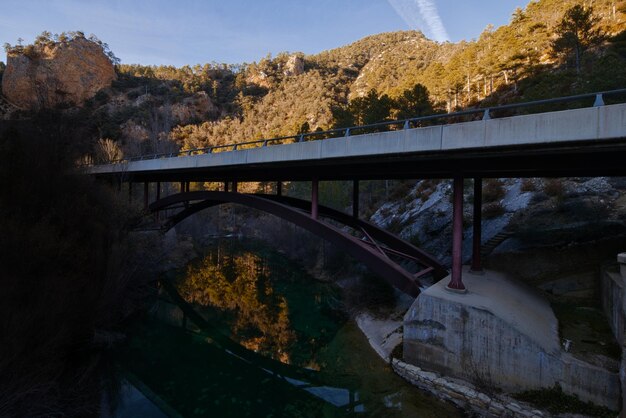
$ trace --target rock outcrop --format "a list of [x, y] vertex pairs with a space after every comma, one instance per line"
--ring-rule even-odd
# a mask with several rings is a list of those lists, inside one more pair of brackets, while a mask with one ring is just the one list
[[194, 94], [193, 96], [183, 99], [181, 103], [177, 103], [171, 106], [171, 113], [175, 122], [182, 124], [191, 123], [195, 120], [205, 120], [208, 118], [212, 118], [218, 115], [219, 111], [206, 92], [201, 91]]
[[296, 76], [304, 73], [304, 58], [299, 55], [291, 55], [288, 60], [283, 71], [284, 75], [289, 76]]
[[92, 97], [100, 90], [109, 86], [116, 77], [113, 65], [102, 49], [100, 45], [82, 37], [67, 41], [27, 47], [22, 53], [9, 53], [7, 57], [7, 66], [2, 79], [2, 91], [8, 100], [18, 106], [31, 109], [50, 108], [63, 104], [79, 106]]

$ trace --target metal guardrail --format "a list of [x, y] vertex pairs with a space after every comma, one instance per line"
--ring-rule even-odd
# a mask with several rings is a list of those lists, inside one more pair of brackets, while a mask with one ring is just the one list
[[354, 132], [380, 129], [395, 126], [401, 126], [401, 129], [409, 129], [413, 127], [418, 127], [419, 123], [452, 119], [465, 116], [482, 114], [482, 120], [492, 119], [492, 112], [553, 104], [561, 104], [594, 98], [593, 107], [604, 106], [604, 97], [626, 94], [626, 88], [615, 90], [556, 98], [504, 105], [495, 107], [478, 108], [449, 113], [424, 116], [406, 119], [380, 122], [372, 124], [333, 129], [324, 131], [303, 133], [302, 134], [220, 145], [176, 152], [144, 155], [112, 161], [106, 164], [117, 164], [137, 161], [207, 154], [211, 154], [216, 152], [235, 151], [243, 147], [247, 149], [264, 147], [276, 145], [351, 136]]

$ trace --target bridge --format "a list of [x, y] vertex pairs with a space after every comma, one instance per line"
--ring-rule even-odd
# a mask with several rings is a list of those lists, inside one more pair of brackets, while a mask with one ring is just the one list
[[[626, 102], [626, 89], [415, 118], [347, 128], [217, 146], [174, 153], [143, 156], [87, 167], [87, 172], [95, 177], [128, 184], [131, 193], [133, 183], [143, 183], [145, 208], [153, 212], [175, 209], [180, 211], [164, 222], [166, 229], [205, 208], [225, 203], [234, 203], [256, 208], [288, 220], [341, 247], [399, 289], [413, 296], [420, 293], [420, 277], [429, 274], [440, 279], [448, 273], [435, 259], [414, 246], [371, 224], [359, 219], [359, 181], [369, 179], [453, 178], [453, 228], [451, 277], [448, 290], [462, 292], [466, 291], [462, 275], [463, 179], [474, 178], [472, 271], [482, 270], [480, 257], [482, 177], [497, 177], [626, 176]], [[321, 206], [318, 201], [318, 182], [332, 180], [353, 180], [353, 213], [347, 214]], [[282, 196], [282, 184], [286, 181], [311, 181], [311, 201], [307, 202]], [[237, 183], [247, 181], [276, 181], [276, 195], [254, 195], [237, 193]], [[189, 182], [223, 182], [223, 191], [189, 192]], [[542, 109], [548, 106], [563, 106], [569, 102], [588, 107], [512, 116], [513, 112]], [[180, 193], [163, 198], [160, 185], [164, 182], [180, 182]], [[150, 183], [157, 183], [155, 201], [150, 205]], [[329, 219], [352, 228], [352, 233], [323, 220]], [[406, 259], [412, 262], [412, 267], [407, 267]]]

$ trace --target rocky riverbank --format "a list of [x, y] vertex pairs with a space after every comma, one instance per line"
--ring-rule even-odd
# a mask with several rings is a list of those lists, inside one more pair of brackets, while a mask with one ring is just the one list
[[393, 312], [389, 313], [387, 317], [381, 318], [366, 312], [358, 314], [355, 318], [357, 325], [367, 338], [372, 348], [384, 361], [389, 363], [394, 372], [415, 386], [439, 399], [453, 404], [460, 409], [479, 417], [492, 418], [506, 417], [515, 418], [537, 418], [541, 417], [570, 418], [584, 418], [589, 416], [578, 414], [559, 414], [555, 415], [513, 398], [503, 393], [498, 393], [488, 388], [480, 388], [469, 382], [458, 379], [449, 378], [438, 373], [425, 370], [394, 357], [396, 348], [402, 344], [403, 314], [406, 310], [406, 301], [401, 301]]

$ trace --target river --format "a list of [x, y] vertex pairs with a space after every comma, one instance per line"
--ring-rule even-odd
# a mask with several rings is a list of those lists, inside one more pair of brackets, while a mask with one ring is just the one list
[[212, 241], [204, 255], [179, 271], [168, 273], [161, 281], [159, 301], [151, 315], [134, 323], [129, 330], [130, 339], [117, 356], [123, 375], [169, 415], [188, 417], [337, 417], [348, 416], [371, 417], [461, 417], [457, 410], [421, 392], [393, 373], [388, 365], [376, 355], [363, 334], [345, 312], [340, 290], [332, 284], [315, 280], [297, 264], [259, 242], [230, 239]]

